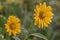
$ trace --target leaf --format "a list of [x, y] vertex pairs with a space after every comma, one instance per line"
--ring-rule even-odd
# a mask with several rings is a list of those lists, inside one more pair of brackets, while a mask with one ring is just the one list
[[14, 38], [16, 40], [20, 40], [20, 38], [13, 36], [11, 37]]
[[47, 37], [42, 34], [38, 33], [32, 33], [34, 34], [30, 34], [30, 36], [33, 36], [41, 38], [45, 40], [48, 40]]

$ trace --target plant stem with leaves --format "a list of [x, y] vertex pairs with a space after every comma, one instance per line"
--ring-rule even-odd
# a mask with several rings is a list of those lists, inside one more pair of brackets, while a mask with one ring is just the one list
[[25, 40], [27, 40], [29, 32], [30, 32], [32, 27], [33, 23], [31, 23], [28, 29], [28, 33], [27, 31], [26, 36], [24, 39]]

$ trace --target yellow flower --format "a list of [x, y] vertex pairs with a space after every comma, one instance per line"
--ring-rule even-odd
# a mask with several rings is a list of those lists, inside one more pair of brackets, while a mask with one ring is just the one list
[[45, 1], [43, 4], [41, 2], [40, 5], [36, 5], [36, 9], [34, 9], [34, 13], [35, 11], [34, 15], [35, 23], [33, 24], [38, 25], [38, 28], [48, 27], [48, 24], [52, 23], [51, 22], [52, 17], [53, 19], [53, 15], [51, 6], [47, 6], [46, 3]]
[[7, 31], [9, 34], [9, 36], [14, 35], [15, 36], [20, 33], [21, 33], [21, 26], [20, 21], [17, 17], [13, 16], [9, 16], [7, 23], [6, 22], [5, 27]]
[[3, 5], [0, 4], [0, 10], [2, 10], [3, 9]]

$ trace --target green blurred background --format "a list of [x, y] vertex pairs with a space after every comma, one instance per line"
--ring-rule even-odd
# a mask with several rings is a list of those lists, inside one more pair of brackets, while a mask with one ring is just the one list
[[[0, 9], [0, 15], [1, 15], [6, 18], [8, 18], [8, 16], [13, 15], [14, 15], [21, 19], [22, 29], [22, 30], [21, 34], [20, 34], [16, 36], [20, 39], [18, 40], [23, 40], [25, 38], [26, 34], [28, 31], [29, 25], [33, 22], [34, 18], [33, 20], [34, 16], [33, 17], [35, 6], [39, 4], [40, 2], [40, 0], [0, 0], [0, 6], [2, 5], [3, 7], [1, 10], [1, 6]], [[48, 39], [49, 40], [60, 40], [60, 0], [42, 0], [42, 2], [46, 2], [48, 4], [46, 5], [51, 5], [53, 9], [52, 11], [54, 14], [54, 18], [53, 16], [52, 22], [48, 27], [48, 28], [41, 29], [40, 27], [40, 29], [38, 28], [34, 25], [32, 25], [32, 27], [30, 31], [29, 35], [30, 35], [28, 38], [27, 40], [44, 40], [44, 39], [37, 37], [31, 35], [30, 34], [35, 33], [40, 33], [47, 37]], [[0, 27], [0, 31], [2, 31], [0, 34], [4, 36], [4, 39], [5, 40], [10, 40], [8, 35], [4, 35], [6, 34], [3, 29], [5, 29]], [[5, 26], [1, 24], [7, 23], [5, 21], [5, 20], [0, 17], [0, 26], [4, 27], [2, 26]], [[10, 39], [13, 40], [17, 40], [15, 39]], [[3, 40], [3, 39], [0, 39], [1, 40]]]

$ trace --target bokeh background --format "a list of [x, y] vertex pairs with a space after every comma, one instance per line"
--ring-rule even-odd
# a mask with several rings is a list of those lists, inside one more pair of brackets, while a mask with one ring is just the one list
[[[34, 15], [33, 17], [35, 6], [38, 5], [40, 2], [40, 0], [0, 0], [0, 40], [20, 40], [24, 40], [25, 37], [27, 32], [28, 32], [28, 29], [30, 25], [33, 21], [34, 19]], [[47, 37], [48, 40], [60, 40], [60, 0], [42, 0], [42, 2], [46, 2], [48, 4], [46, 5], [51, 5], [53, 9], [52, 12], [54, 13], [54, 17], [53, 17], [52, 22], [48, 27], [48, 28], [41, 29], [40, 27], [40, 29], [38, 28], [36, 27], [38, 26], [32, 25], [32, 27], [29, 34], [28, 33], [28, 37], [29, 36], [27, 40], [45, 40], [43, 39], [44, 37], [42, 36], [43, 38], [41, 38], [31, 35], [30, 34], [36, 33], [40, 33]], [[22, 29], [20, 30], [22, 30], [20, 34], [15, 37], [13, 37], [12, 39], [7, 35], [9, 34], [5, 31], [4, 24], [5, 24], [7, 20], [5, 19], [9, 18], [7, 17], [11, 15], [14, 15], [21, 19], [21, 21]], [[15, 39], [13, 39], [13, 38], [14, 38]]]

